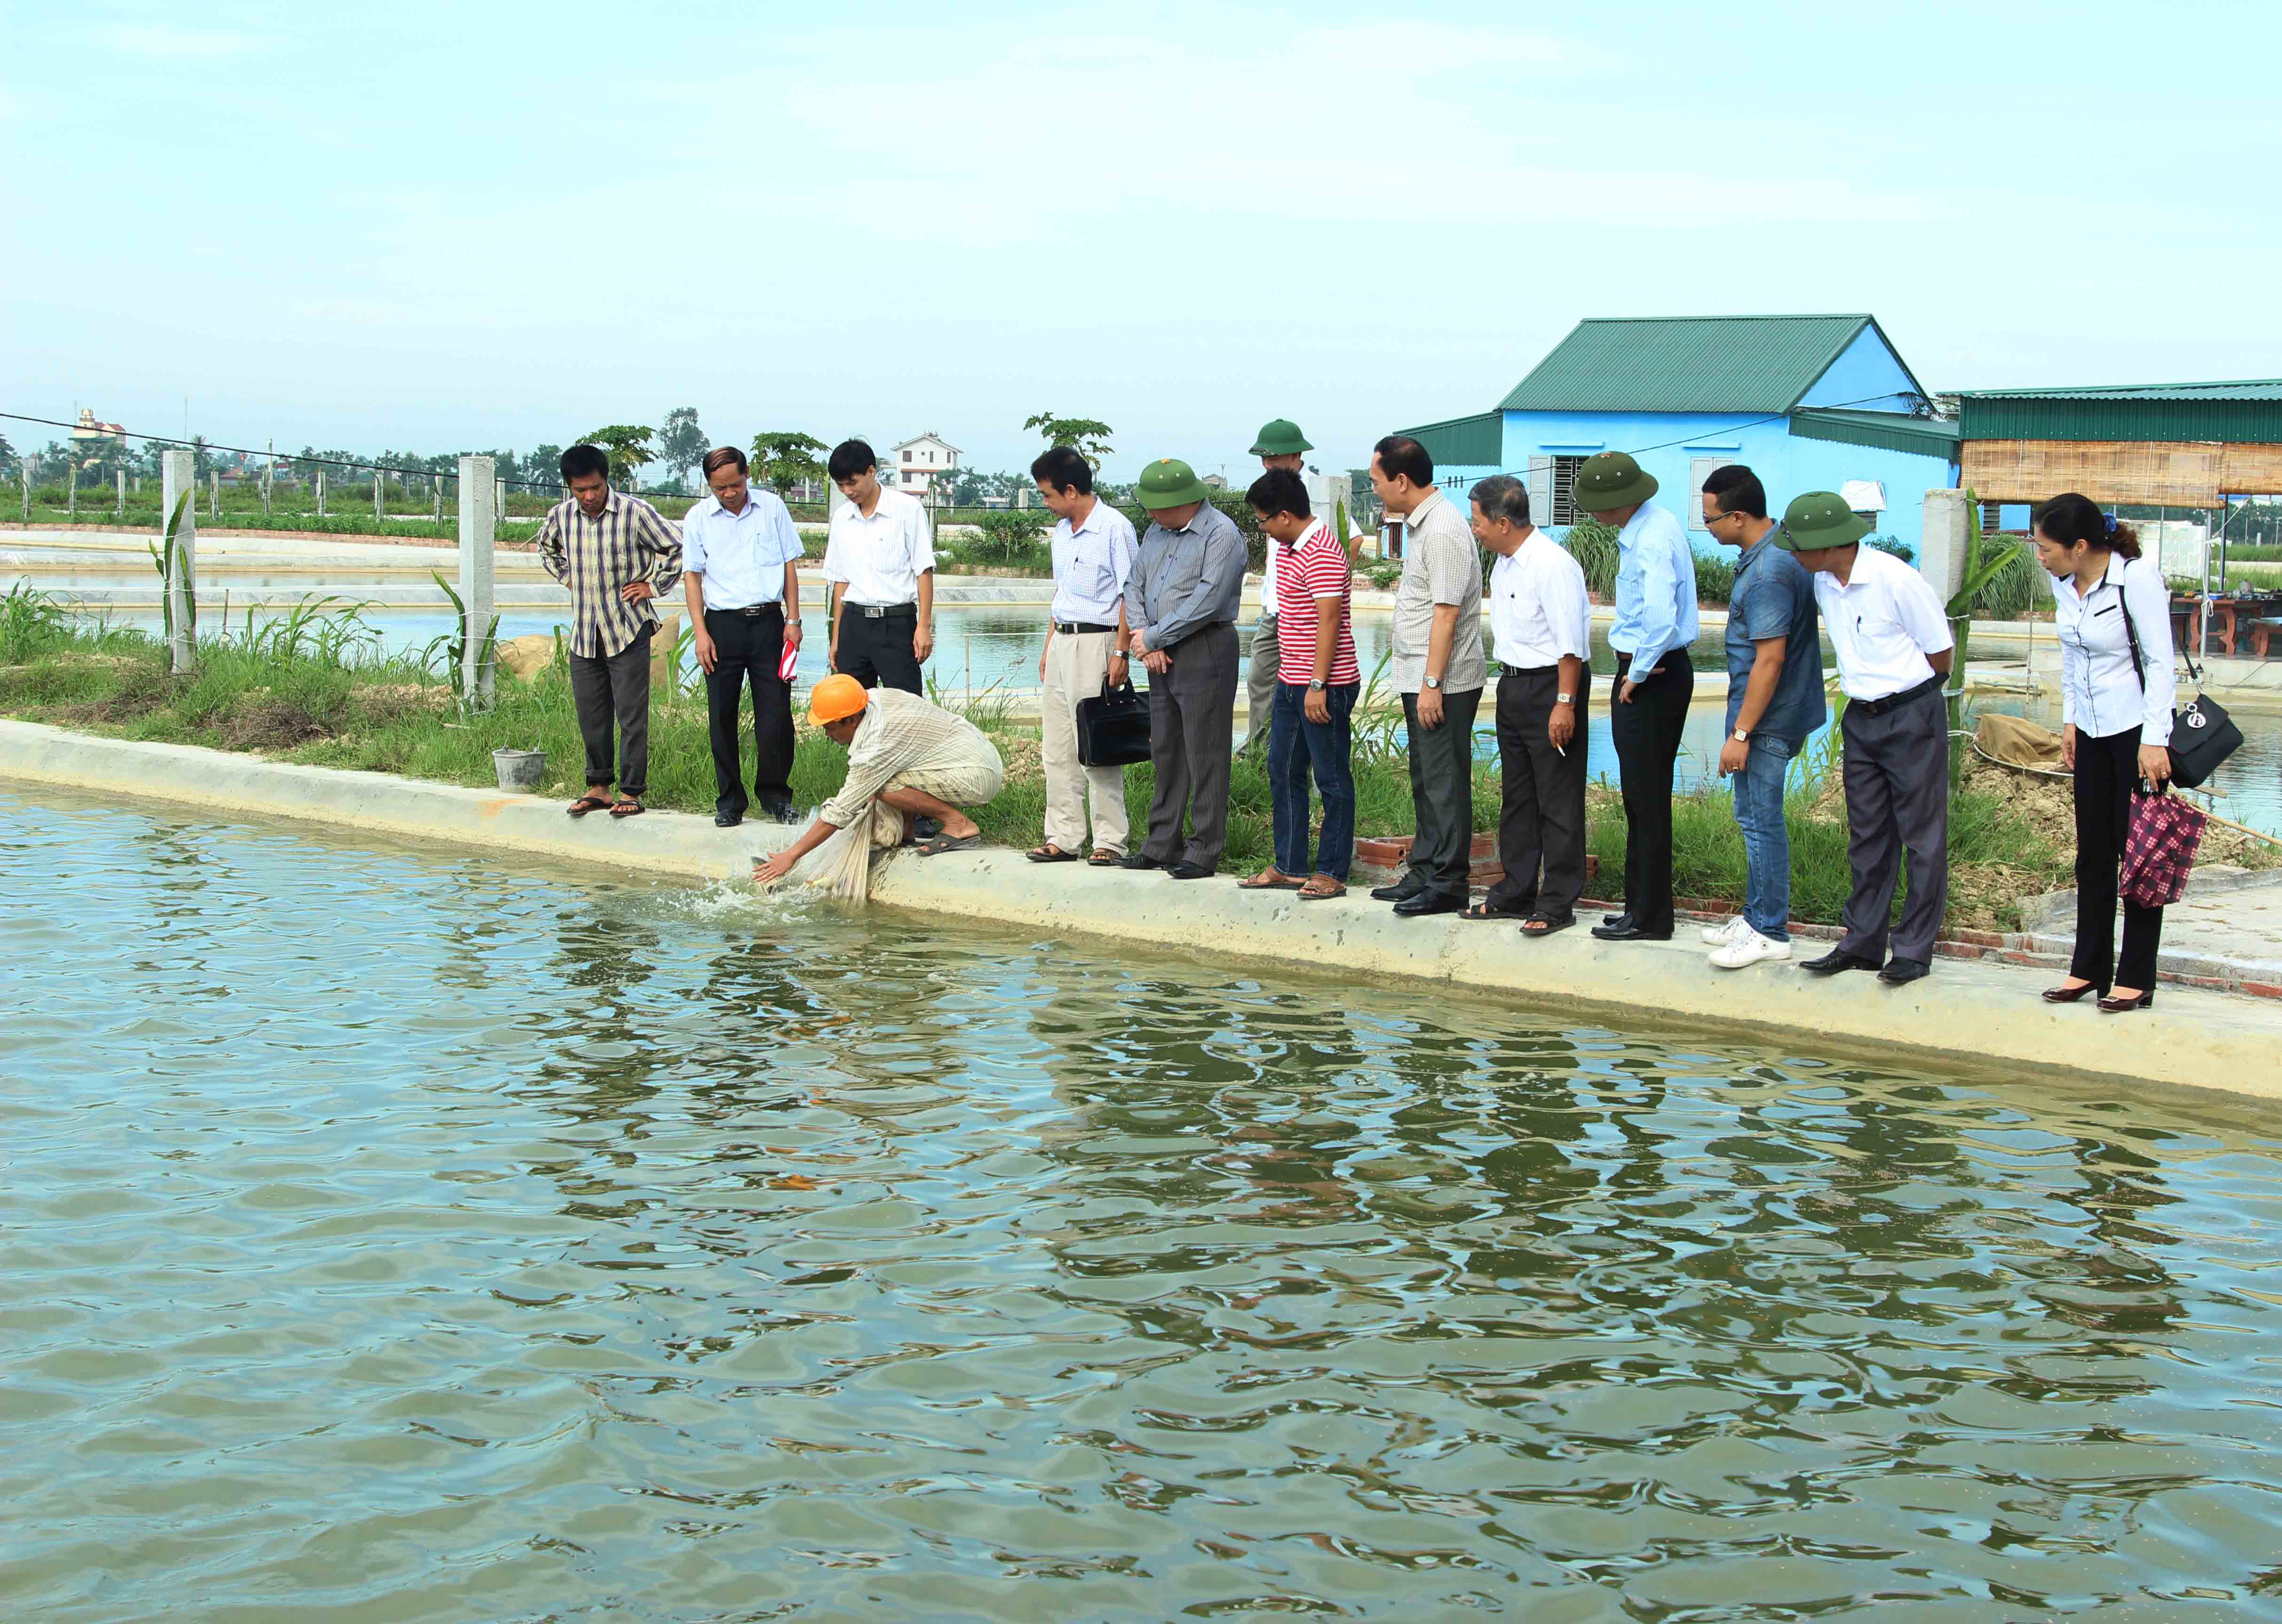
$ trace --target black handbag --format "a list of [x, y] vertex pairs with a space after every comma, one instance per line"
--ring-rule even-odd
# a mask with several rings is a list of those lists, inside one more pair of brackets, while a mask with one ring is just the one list
[[1150, 703], [1135, 690], [1129, 680], [1113, 688], [1105, 676], [1100, 695], [1077, 702], [1075, 718], [1079, 760], [1083, 766], [1122, 766], [1150, 759]]
[[[2199, 690], [2201, 673], [2191, 657], [2185, 657], [2189, 674], [2199, 683], [2195, 699], [2175, 713], [2169, 747], [2172, 770], [2170, 782], [2183, 789], [2194, 789], [2205, 783], [2220, 765], [2244, 743], [2243, 734], [2224, 709]], [[2119, 581], [2118, 596], [2136, 675], [2145, 688], [2144, 662], [2132, 618]]]

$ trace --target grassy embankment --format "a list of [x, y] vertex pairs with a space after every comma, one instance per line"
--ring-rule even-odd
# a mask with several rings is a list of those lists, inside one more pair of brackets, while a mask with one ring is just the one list
[[[577, 791], [582, 759], [567, 680], [558, 666], [524, 681], [501, 673], [494, 710], [462, 719], [436, 661], [380, 656], [376, 634], [347, 610], [245, 620], [203, 629], [196, 673], [174, 679], [157, 638], [72, 616], [39, 594], [19, 588], [0, 602], [0, 713], [110, 735], [259, 752], [272, 758], [479, 786], [493, 783], [493, 749], [538, 746], [549, 754], [546, 792], [567, 799]], [[2016, 781], [1991, 768], [1957, 793], [1952, 816], [1952, 924], [1997, 929], [2014, 922], [2018, 902], [2069, 883], [2073, 859], [2063, 786]], [[1815, 761], [1789, 799], [1797, 918], [1834, 922], [1846, 888], [1846, 834], [1830, 762]], [[712, 810], [714, 791], [702, 690], [664, 695], [653, 708], [650, 804], [699, 813]], [[1680, 797], [1675, 805], [1675, 878], [1683, 896], [1741, 899], [1744, 861], [1728, 796], [1715, 789]], [[1374, 704], [1359, 709], [1355, 754], [1361, 834], [1407, 834], [1412, 819], [1399, 705]], [[997, 741], [1009, 765], [1006, 790], [976, 815], [992, 842], [1028, 846], [1039, 837], [1044, 801], [1035, 729], [1013, 725], [986, 702], [969, 712]], [[1269, 790], [1262, 764], [1243, 758], [1232, 768], [1228, 873], [1247, 872], [1272, 853]], [[816, 806], [839, 787], [845, 755], [803, 727], [792, 786], [801, 805]], [[1597, 785], [1589, 796], [1590, 843], [1611, 877], [1622, 870], [1625, 832], [1615, 791]], [[1500, 798], [1494, 762], [1476, 769], [1473, 826], [1494, 828]], [[1152, 774], [1145, 765], [1127, 773], [1128, 806], [1137, 831], [1145, 825]], [[2206, 861], [2274, 860], [2239, 838], [2206, 844]]]

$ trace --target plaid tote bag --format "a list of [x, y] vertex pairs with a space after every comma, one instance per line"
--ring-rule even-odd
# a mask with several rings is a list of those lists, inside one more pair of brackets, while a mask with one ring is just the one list
[[2181, 799], [2163, 793], [2148, 794], [2134, 790], [2131, 798], [2131, 812], [2123, 859], [2119, 889], [2121, 896], [2144, 907], [2160, 907], [2177, 902], [2184, 891], [2199, 843], [2208, 824], [2207, 814]]

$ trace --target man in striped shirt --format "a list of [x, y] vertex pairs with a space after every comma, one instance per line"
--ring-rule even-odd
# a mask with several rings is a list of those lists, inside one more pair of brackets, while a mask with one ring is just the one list
[[[677, 584], [681, 574], [681, 540], [672, 525], [647, 501], [609, 489], [608, 455], [597, 447], [581, 443], [563, 452], [559, 466], [571, 497], [551, 509], [539, 532], [538, 549], [544, 568], [570, 588], [575, 614], [568, 651], [569, 674], [586, 756], [586, 792], [567, 809], [574, 818], [607, 808], [615, 819], [640, 814], [647, 788], [650, 649], [656, 621], [651, 602]], [[617, 726], [619, 771], [613, 771], [613, 720]], [[620, 791], [614, 802], [607, 792], [615, 781]]]
[[[1296, 470], [1273, 468], [1252, 485], [1246, 493], [1272, 549], [1278, 589], [1278, 663], [1269, 758], [1276, 856], [1269, 868], [1240, 883], [1245, 890], [1295, 890], [1302, 901], [1343, 896], [1352, 859], [1355, 800], [1351, 765], [1350, 716], [1361, 686], [1351, 623], [1351, 566], [1347, 552], [1323, 517], [1313, 515], [1305, 481]], [[1309, 854], [1311, 771], [1324, 812], [1313, 863]]]

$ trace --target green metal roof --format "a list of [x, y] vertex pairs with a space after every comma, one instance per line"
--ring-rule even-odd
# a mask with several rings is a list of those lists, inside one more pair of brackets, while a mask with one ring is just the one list
[[1501, 403], [1506, 410], [1788, 413], [1867, 327], [1899, 358], [1871, 315], [1589, 319], [1582, 322]]
[[2014, 439], [2282, 443], [2282, 378], [2145, 385], [2108, 385], [1967, 392], [1960, 396], [1960, 425], [1966, 440]]
[[1801, 408], [1789, 415], [1789, 431], [1792, 436], [1958, 460], [1960, 434], [1958, 423], [1901, 414], [1833, 408]]
[[1502, 465], [1503, 419], [1502, 410], [1494, 410], [1406, 429], [1398, 431], [1419, 440], [1437, 466], [1496, 467]]

